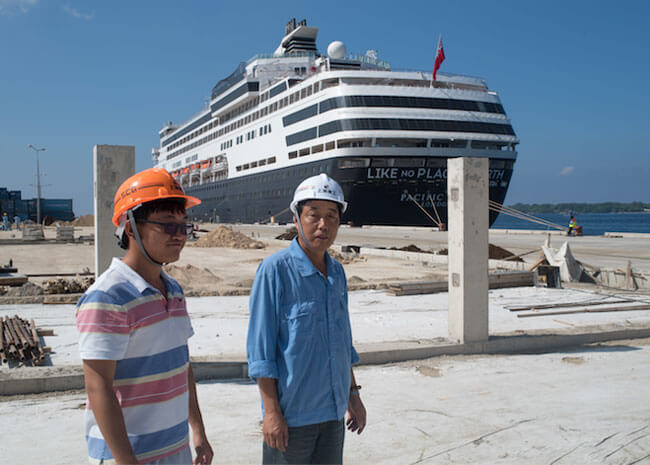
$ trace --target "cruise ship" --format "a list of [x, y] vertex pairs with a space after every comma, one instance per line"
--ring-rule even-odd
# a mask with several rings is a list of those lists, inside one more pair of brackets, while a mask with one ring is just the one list
[[[189, 194], [200, 198], [203, 202], [189, 213], [195, 221], [242, 222], [290, 222], [292, 218], [288, 207], [296, 187], [306, 177], [325, 172], [340, 183], [349, 206], [341, 222], [353, 225], [407, 225], [434, 226], [447, 223], [447, 159], [457, 157], [487, 157], [489, 161], [490, 200], [503, 203], [512, 174], [518, 140], [496, 92], [489, 89], [483, 79], [462, 75], [438, 73], [434, 82], [431, 71], [395, 70], [372, 49], [361, 55], [348, 54], [345, 45], [337, 40], [328, 45], [327, 54], [320, 54], [316, 45], [318, 29], [293, 19], [285, 26], [285, 34], [274, 53], [257, 55], [239, 64], [233, 73], [215, 85], [204, 109], [182, 124], [166, 123], [159, 132], [160, 146], [152, 150], [154, 165], [168, 170]], [[496, 220], [497, 213], [490, 212], [490, 225]]]

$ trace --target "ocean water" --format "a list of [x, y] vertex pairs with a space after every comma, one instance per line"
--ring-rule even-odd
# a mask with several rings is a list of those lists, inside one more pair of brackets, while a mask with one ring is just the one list
[[[650, 233], [650, 213], [584, 213], [575, 215], [578, 225], [582, 226], [584, 235], [602, 235], [606, 232], [619, 232]], [[511, 216], [500, 213], [492, 228], [501, 229], [524, 229], [543, 230], [554, 229], [542, 225], [518, 219]], [[547, 213], [532, 215], [568, 228], [569, 216], [560, 214]]]

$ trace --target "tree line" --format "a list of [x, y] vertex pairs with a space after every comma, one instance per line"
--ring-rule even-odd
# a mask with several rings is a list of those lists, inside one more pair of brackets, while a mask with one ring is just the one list
[[514, 209], [532, 214], [539, 213], [553, 213], [564, 214], [571, 212], [576, 214], [583, 213], [611, 213], [634, 212], [642, 212], [646, 209], [650, 209], [650, 203], [636, 202], [625, 203], [615, 202], [603, 202], [601, 203], [570, 203], [548, 204], [532, 204], [518, 203], [508, 206]]

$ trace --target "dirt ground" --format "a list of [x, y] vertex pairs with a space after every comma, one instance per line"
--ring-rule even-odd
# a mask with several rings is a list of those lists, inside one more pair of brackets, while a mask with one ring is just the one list
[[[189, 241], [179, 261], [167, 267], [168, 272], [181, 282], [189, 296], [222, 295], [239, 295], [248, 293], [258, 265], [264, 258], [289, 245], [289, 241], [276, 239], [290, 227], [279, 225], [230, 225], [202, 224], [197, 235], [198, 240]], [[90, 242], [62, 243], [30, 243], [22, 241], [20, 231], [0, 232], [0, 265], [6, 265], [11, 260], [20, 273], [31, 274], [94, 272], [94, 245]], [[360, 256], [332, 253], [344, 266], [351, 289], [380, 288], [397, 281], [444, 280], [447, 275], [446, 266], [375, 256]], [[387, 227], [350, 228], [345, 226], [340, 228], [335, 246], [349, 245], [394, 248], [414, 247], [423, 251], [439, 253], [446, 248], [447, 233], [434, 231], [425, 228]], [[571, 246], [577, 258], [593, 265], [623, 267], [630, 260], [634, 269], [650, 269], [650, 256], [645, 239], [616, 239], [597, 237], [571, 238]], [[532, 264], [539, 256], [539, 252], [533, 252], [548, 238], [543, 234], [506, 234], [490, 230], [490, 243], [505, 249], [500, 255], [511, 253], [522, 254], [525, 261]], [[93, 234], [93, 226], [75, 227], [75, 238], [88, 237]], [[55, 239], [57, 229], [52, 226], [45, 229], [45, 239]], [[40, 285], [50, 277], [34, 276], [29, 281]], [[552, 236], [553, 245], [558, 247], [566, 238]]]
[[[289, 241], [275, 239], [269, 236], [261, 238], [253, 233], [245, 234], [208, 224], [209, 233], [198, 233], [198, 240], [188, 242], [178, 262], [166, 266], [165, 270], [183, 286], [188, 296], [225, 295], [239, 295], [248, 294], [259, 263], [266, 257], [288, 246]], [[90, 243], [27, 243], [17, 240], [10, 244], [5, 241], [0, 246], [0, 263], [5, 265], [11, 261], [21, 274], [76, 273], [94, 270], [94, 245]], [[445, 279], [446, 267], [425, 265], [391, 258], [354, 256], [332, 251], [333, 257], [343, 263], [351, 288], [376, 288], [397, 281]], [[75, 237], [92, 234], [92, 227], [76, 228]], [[30, 283], [43, 284], [50, 277], [30, 277]], [[46, 238], [54, 236], [53, 228], [46, 228]], [[3, 234], [15, 233], [11, 231]]]

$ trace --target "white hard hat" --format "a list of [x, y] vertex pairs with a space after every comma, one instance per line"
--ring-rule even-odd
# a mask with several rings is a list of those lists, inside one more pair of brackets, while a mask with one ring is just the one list
[[345, 212], [348, 203], [344, 200], [343, 192], [339, 184], [325, 173], [308, 178], [301, 182], [295, 191], [293, 199], [290, 205], [291, 211], [297, 216], [297, 203], [308, 200], [325, 200], [335, 202], [341, 206], [341, 213]]

